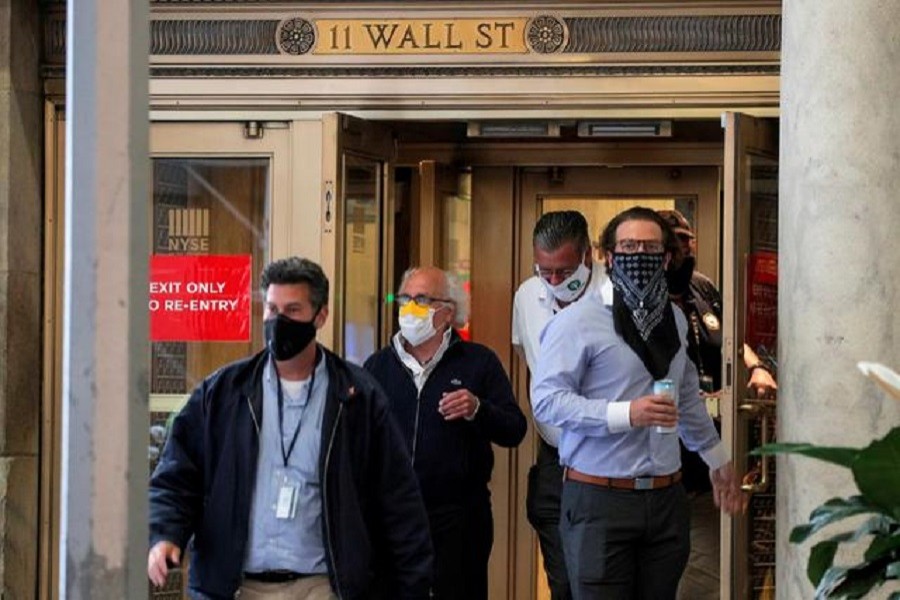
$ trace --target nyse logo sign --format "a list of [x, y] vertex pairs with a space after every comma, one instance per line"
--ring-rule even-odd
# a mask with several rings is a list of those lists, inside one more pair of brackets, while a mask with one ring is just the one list
[[167, 248], [169, 252], [194, 253], [204, 253], [209, 252], [209, 209], [168, 209], [168, 239]]

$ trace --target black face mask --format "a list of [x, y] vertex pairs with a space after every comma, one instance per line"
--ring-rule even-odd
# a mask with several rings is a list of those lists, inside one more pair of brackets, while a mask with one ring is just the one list
[[695, 267], [696, 259], [692, 256], [686, 256], [683, 260], [680, 266], [676, 268], [671, 268], [666, 271], [666, 277], [669, 293], [674, 296], [681, 296], [688, 290]]
[[264, 322], [266, 346], [269, 351], [276, 360], [283, 361], [292, 359], [305, 349], [316, 338], [315, 316], [309, 321], [296, 321], [280, 314]]

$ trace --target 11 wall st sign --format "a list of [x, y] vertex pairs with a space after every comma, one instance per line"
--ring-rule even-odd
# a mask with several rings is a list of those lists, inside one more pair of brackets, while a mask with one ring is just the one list
[[298, 17], [283, 20], [279, 25], [277, 35], [279, 48], [284, 54], [345, 55], [471, 54], [523, 54], [531, 52], [546, 53], [558, 52], [565, 44], [568, 36], [567, 28], [562, 20], [552, 16], [540, 16], [535, 18], [512, 17], [508, 18], [408, 19], [328, 19], [308, 20]]

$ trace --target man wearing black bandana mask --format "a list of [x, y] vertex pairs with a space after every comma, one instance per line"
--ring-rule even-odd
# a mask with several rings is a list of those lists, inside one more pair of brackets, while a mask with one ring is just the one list
[[273, 262], [263, 270], [265, 348], [254, 356], [221, 368], [200, 384], [175, 420], [167, 444], [150, 484], [150, 546], [147, 572], [153, 584], [164, 585], [170, 564], [178, 564], [187, 543], [191, 540], [190, 597], [263, 599], [287, 597], [310, 600], [344, 598], [429, 599], [433, 554], [423, 501], [403, 441], [389, 412], [386, 395], [370, 375], [318, 345], [314, 339], [327, 320], [328, 282], [320, 266], [308, 260], [295, 257]]
[[[606, 226], [601, 239], [610, 280], [602, 285], [599, 297], [581, 301], [559, 313], [546, 327], [532, 389], [533, 412], [538, 420], [561, 428], [560, 459], [565, 468], [560, 529], [574, 599], [674, 599], [690, 551], [689, 506], [681, 478], [678, 438], [707, 462], [716, 505], [731, 515], [744, 509], [745, 501], [731, 462], [700, 397], [698, 371], [687, 355], [687, 324], [683, 312], [674, 310], [669, 298], [665, 270], [678, 248], [674, 235], [664, 220], [652, 209], [636, 207], [619, 214]], [[677, 407], [671, 399], [653, 392], [655, 380], [670, 379], [678, 398]], [[656, 429], [677, 426], [677, 435]]]

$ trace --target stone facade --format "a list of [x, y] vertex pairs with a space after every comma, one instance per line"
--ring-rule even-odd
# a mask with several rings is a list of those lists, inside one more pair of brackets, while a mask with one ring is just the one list
[[39, 74], [40, 48], [40, 26], [37, 2], [26, 0], [0, 0], [0, 595], [4, 598], [31, 598], [36, 594], [38, 521], [39, 420], [41, 403], [41, 331], [42, 195], [43, 165], [42, 89]]

